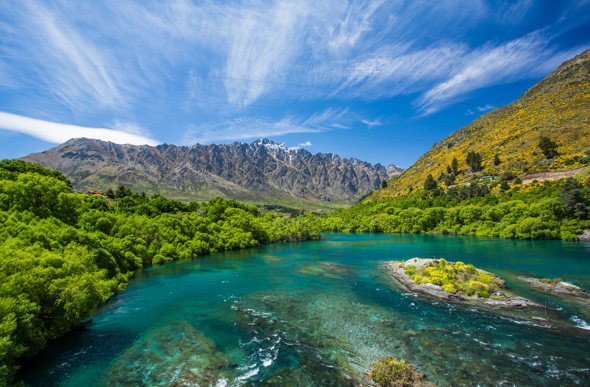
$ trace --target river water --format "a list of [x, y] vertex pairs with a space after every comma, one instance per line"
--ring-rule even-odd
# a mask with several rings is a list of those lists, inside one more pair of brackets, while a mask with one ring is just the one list
[[[590, 290], [590, 244], [556, 241], [519, 241], [431, 235], [393, 234], [327, 234], [323, 241], [270, 245], [258, 249], [221, 253], [143, 270], [131, 280], [127, 289], [114, 297], [92, 315], [93, 323], [86, 329], [74, 332], [50, 344], [47, 349], [24, 366], [20, 376], [28, 384], [43, 386], [181, 385], [220, 386], [341, 386], [365, 384], [371, 363], [388, 354], [407, 360], [429, 380], [440, 385], [514, 385], [527, 386], [590, 385], [590, 331], [566, 332], [539, 327], [529, 322], [470, 307], [425, 300], [396, 288], [383, 270], [381, 261], [423, 257], [462, 261], [503, 276], [513, 292], [546, 305], [552, 317], [583, 328], [590, 328], [590, 308], [582, 304], [535, 292], [515, 279], [520, 275], [563, 278]], [[545, 309], [537, 312], [543, 318]]]

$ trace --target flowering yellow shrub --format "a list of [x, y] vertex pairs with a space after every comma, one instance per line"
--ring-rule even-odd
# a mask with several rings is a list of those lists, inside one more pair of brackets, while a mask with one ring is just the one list
[[428, 283], [441, 286], [446, 293], [462, 293], [470, 296], [476, 293], [481, 297], [489, 297], [491, 292], [495, 292], [497, 288], [502, 286], [501, 281], [496, 281], [496, 276], [490, 273], [479, 272], [473, 265], [460, 262], [450, 263], [443, 259], [431, 264], [423, 268], [417, 268], [413, 265], [409, 265], [405, 267], [405, 273], [412, 278], [417, 285]]

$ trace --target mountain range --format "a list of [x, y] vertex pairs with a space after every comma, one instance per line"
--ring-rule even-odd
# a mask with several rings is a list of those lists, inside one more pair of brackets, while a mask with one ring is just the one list
[[144, 191], [148, 194], [159, 194], [182, 200], [207, 200], [217, 196], [258, 204], [272, 203], [290, 207], [303, 204], [320, 206], [325, 204], [336, 206], [354, 203], [360, 198], [380, 187], [382, 181], [390, 179], [404, 170], [392, 164], [387, 167], [378, 164], [374, 165], [354, 158], [346, 159], [335, 154], [311, 153], [303, 149], [291, 149], [263, 138], [250, 144], [236, 142], [228, 144], [195, 145], [190, 147], [165, 144], [156, 146], [120, 144], [85, 138], [77, 138], [46, 151], [25, 156], [21, 160], [38, 163], [47, 168], [58, 170], [71, 180], [75, 189], [79, 191], [104, 190], [122, 185], [136, 192]]

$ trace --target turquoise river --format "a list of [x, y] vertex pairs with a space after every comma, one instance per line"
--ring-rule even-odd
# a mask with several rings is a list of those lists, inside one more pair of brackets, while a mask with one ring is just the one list
[[535, 386], [590, 385], [590, 330], [560, 331], [539, 327], [531, 322], [475, 308], [423, 299], [395, 287], [383, 268], [381, 261], [423, 257], [462, 261], [503, 276], [512, 291], [548, 307], [536, 312], [582, 328], [590, 329], [590, 308], [586, 305], [535, 292], [517, 280], [518, 275], [563, 278], [590, 290], [590, 244], [556, 241], [518, 241], [430, 235], [394, 234], [326, 234], [322, 241], [269, 245], [259, 249], [221, 253], [147, 269], [137, 273], [127, 288], [93, 313], [92, 324], [50, 344], [42, 353], [24, 363], [18, 378], [33, 386], [182, 386], [328, 386], [367, 385], [366, 371], [374, 361], [389, 354], [410, 362], [430, 381], [440, 385], [500, 385]]

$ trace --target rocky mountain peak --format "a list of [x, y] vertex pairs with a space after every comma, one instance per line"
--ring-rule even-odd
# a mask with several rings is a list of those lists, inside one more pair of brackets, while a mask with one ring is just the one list
[[144, 145], [121, 145], [98, 140], [82, 139], [73, 139], [53, 149], [24, 157], [24, 161], [37, 162], [46, 167], [59, 170], [72, 181], [78, 191], [103, 190], [122, 184], [135, 191], [144, 191], [149, 194], [155, 193], [186, 200], [206, 200], [218, 196], [257, 203], [263, 203], [271, 199], [295, 202], [303, 201], [326, 202], [347, 204], [356, 202], [360, 197], [380, 187], [381, 182], [395, 176], [396, 171], [378, 164], [374, 165], [354, 158], [345, 159], [335, 154], [311, 153], [304, 149], [290, 149], [283, 143], [276, 143], [267, 139], [259, 139], [250, 144], [239, 143], [203, 145], [199, 144], [189, 147], [162, 144], [155, 147]]

